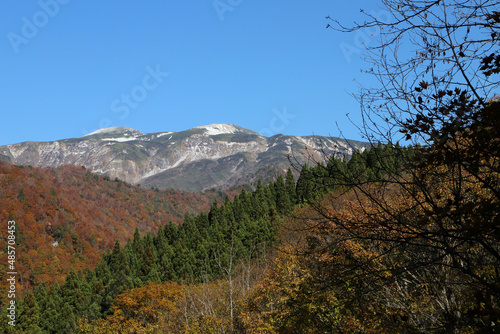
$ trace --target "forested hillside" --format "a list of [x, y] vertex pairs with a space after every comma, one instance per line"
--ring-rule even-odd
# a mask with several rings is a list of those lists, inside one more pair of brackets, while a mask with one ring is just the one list
[[[124, 242], [132, 238], [135, 228], [144, 233], [150, 232], [156, 233], [161, 226], [170, 221], [175, 224], [181, 222], [186, 214], [194, 214], [208, 209], [215, 198], [221, 198], [217, 192], [198, 193], [172, 190], [165, 191], [145, 190], [118, 180], [114, 180], [91, 173], [84, 169], [71, 166], [56, 168], [37, 168], [26, 166], [16, 166], [0, 162], [0, 219], [5, 222], [15, 220], [18, 227], [16, 240], [19, 245], [17, 263], [20, 274], [18, 288], [21, 292], [43, 282], [50, 283], [63, 281], [70, 268], [77, 270], [93, 267], [100, 259], [102, 252], [112, 248], [115, 241]], [[6, 250], [7, 228], [0, 231], [0, 247]], [[0, 272], [4, 289], [6, 285], [5, 278], [6, 267], [2, 266]], [[3, 301], [7, 294], [2, 293], [0, 297]]]
[[[398, 169], [412, 149], [379, 145], [371, 150], [356, 154], [350, 161], [334, 158], [326, 165], [320, 164], [303, 170], [296, 183], [290, 169], [284, 178], [281, 174], [275, 182], [265, 185], [258, 182], [253, 192], [243, 191], [232, 200], [228, 198], [222, 203], [215, 202], [207, 213], [186, 216], [180, 225], [169, 223], [162, 225], [157, 232], [140, 233], [137, 228], [132, 239], [120, 243], [118, 239], [111, 250], [105, 254], [96, 268], [79, 271], [72, 269], [62, 284], [36, 284], [36, 288], [25, 295], [21, 313], [27, 315], [19, 320], [19, 328], [32, 332], [102, 332], [106, 327], [112, 332], [133, 328], [139, 331], [164, 331], [168, 329], [174, 332], [216, 330], [235, 331], [245, 323], [241, 313], [245, 298], [255, 286], [276, 254], [277, 247], [288, 240], [283, 234], [289, 226], [286, 218], [301, 206], [309, 203], [340, 187], [336, 169], [361, 175], [368, 180], [381, 172], [381, 166], [369, 162], [375, 160], [375, 156], [384, 156], [383, 165]], [[181, 306], [190, 316], [181, 318]], [[324, 182], [326, 176], [330, 182]]]

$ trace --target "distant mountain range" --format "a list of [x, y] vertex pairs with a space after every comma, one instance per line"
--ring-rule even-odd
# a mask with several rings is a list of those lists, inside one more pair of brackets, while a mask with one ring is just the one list
[[251, 184], [260, 179], [265, 183], [290, 167], [290, 160], [296, 164], [323, 162], [326, 155], [351, 156], [354, 150], [362, 150], [370, 145], [366, 143], [333, 137], [313, 136], [291, 136], [279, 134], [271, 137], [265, 137], [253, 131], [232, 124], [212, 124], [178, 132], [170, 132], [144, 133], [128, 127], [116, 127], [100, 129], [83, 137], [46, 142], [29, 142], [0, 146], [0, 161], [22, 165], [28, 165], [44, 167], [55, 167], [68, 164], [85, 167], [94, 172], [116, 178], [145, 187], [170, 188], [199, 191], [213, 188], [225, 189], [244, 184]]

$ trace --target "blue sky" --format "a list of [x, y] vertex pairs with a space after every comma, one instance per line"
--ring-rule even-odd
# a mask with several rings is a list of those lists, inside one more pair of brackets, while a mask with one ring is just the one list
[[[238, 0], [149, 1], [145, 2], [127, 0], [119, 1], [42, 0], [38, 1], [1, 1], [0, 6], [1, 35], [0, 48], [0, 112], [0, 145], [29, 141], [45, 141], [78, 137], [102, 127], [115, 126], [128, 126], [144, 132], [180, 131], [204, 124], [231, 123], [268, 135], [280, 133], [295, 135], [340, 135], [339, 127], [347, 139], [361, 139], [358, 129], [346, 118], [346, 112], [359, 125], [359, 105], [349, 94], [358, 91], [356, 80], [363, 83], [368, 79], [359, 72], [365, 66], [355, 51], [361, 50], [360, 36], [339, 33], [326, 28], [328, 15], [347, 23], [364, 20], [359, 9], [379, 11], [376, 1], [292, 1], [276, 0], [260, 1]], [[370, 43], [367, 33], [363, 40]]]

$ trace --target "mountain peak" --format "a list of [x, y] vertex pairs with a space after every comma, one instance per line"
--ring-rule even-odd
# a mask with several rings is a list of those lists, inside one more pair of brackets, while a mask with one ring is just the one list
[[255, 132], [247, 129], [231, 124], [211, 124], [209, 125], [203, 125], [195, 127], [195, 129], [201, 129], [205, 130], [205, 134], [210, 136], [215, 135], [226, 134], [245, 133], [258, 134]]
[[102, 128], [95, 131], [84, 136], [83, 137], [97, 136], [106, 138], [113, 138], [118, 136], [123, 137], [134, 137], [144, 134], [140, 131], [129, 127], [120, 126], [122, 127], [114, 127]]

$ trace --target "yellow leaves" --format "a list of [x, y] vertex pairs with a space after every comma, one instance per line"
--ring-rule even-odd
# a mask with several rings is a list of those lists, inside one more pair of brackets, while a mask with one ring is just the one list
[[341, 321], [338, 309], [338, 301], [332, 291], [321, 291], [314, 286], [311, 271], [301, 263], [300, 257], [293, 253], [294, 249], [290, 247], [282, 247], [279, 252], [266, 276], [254, 289], [242, 306], [241, 319], [249, 333], [286, 333], [290, 332], [313, 333], [320, 332], [325, 329], [320, 327], [322, 323], [330, 326]]
[[[104, 319], [96, 320], [90, 324], [84, 319], [79, 319], [80, 333], [167, 333], [198, 334], [231, 332], [230, 315], [230, 287], [227, 280], [221, 279], [207, 283], [187, 284], [181, 285], [171, 282], [166, 282], [162, 284], [153, 283], [137, 288], [128, 290], [116, 297], [112, 308], [113, 314]], [[241, 282], [237, 276], [233, 281], [234, 288], [232, 301], [236, 307], [242, 298]]]
[[80, 319], [80, 323], [81, 333], [153, 333], [174, 332], [180, 333], [183, 329], [182, 315], [180, 309], [177, 305], [183, 297], [182, 287], [176, 283], [166, 282], [162, 284], [151, 283], [138, 288], [128, 290], [116, 297], [115, 302], [112, 308], [113, 314], [104, 319], [100, 319], [91, 324], [87, 324], [84, 319]]
[[500, 95], [496, 95], [494, 96], [487, 101], [489, 102], [487, 103], [492, 104], [496, 102], [500, 102]]
[[207, 315], [201, 317], [194, 323], [190, 324], [190, 326], [186, 329], [185, 334], [199, 334], [218, 333], [222, 332], [227, 326], [226, 321], [215, 316]]
[[137, 307], [139, 304], [136, 300], [132, 298], [125, 295], [126, 296], [121, 295], [120, 297], [121, 299], [119, 303], [123, 304], [121, 305], [125, 305], [129, 308], [133, 307]]
[[152, 334], [163, 333], [156, 325], [149, 325], [145, 326], [142, 324], [132, 319], [122, 322], [113, 322], [108, 319], [100, 319], [95, 322], [91, 324], [87, 323], [86, 318], [79, 318], [78, 321], [78, 326], [79, 330], [78, 333], [87, 334]]

